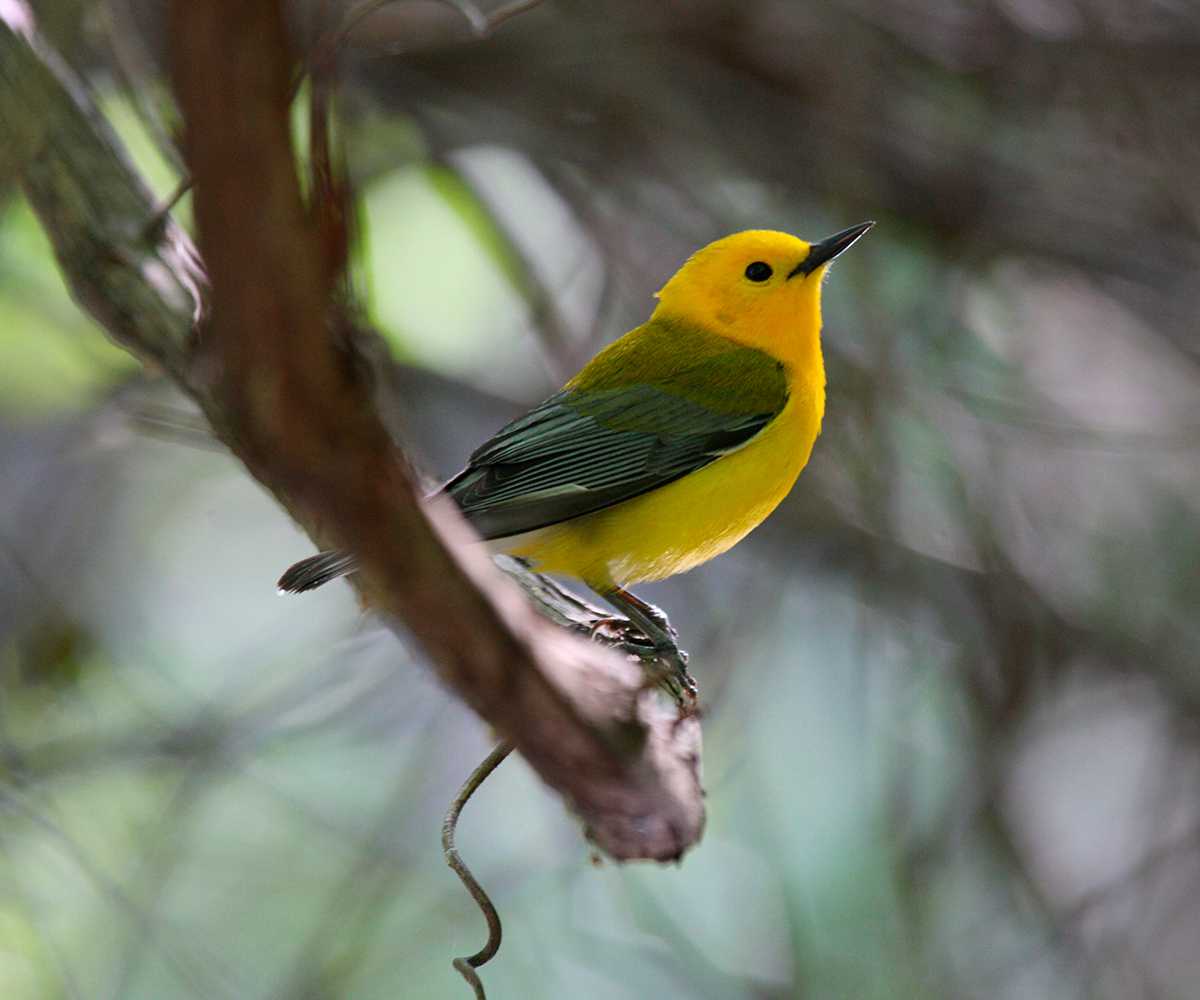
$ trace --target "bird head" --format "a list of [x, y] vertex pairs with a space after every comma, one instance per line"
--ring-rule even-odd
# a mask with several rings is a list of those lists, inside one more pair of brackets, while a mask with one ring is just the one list
[[820, 285], [830, 262], [865, 234], [875, 223], [866, 221], [813, 244], [778, 231], [754, 230], [736, 233], [714, 242], [693, 254], [658, 293], [659, 304], [654, 314], [695, 324], [746, 346], [757, 348], [787, 363], [801, 360], [817, 345], [820, 326]]

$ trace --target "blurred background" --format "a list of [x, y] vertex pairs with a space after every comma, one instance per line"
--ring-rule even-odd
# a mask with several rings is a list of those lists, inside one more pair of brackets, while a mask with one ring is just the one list
[[[829, 406], [812, 464], [778, 513], [734, 552], [683, 578], [644, 590], [678, 625], [706, 701], [707, 836], [679, 867], [593, 865], [578, 827], [518, 758], [507, 761], [465, 810], [459, 845], [502, 911], [506, 943], [483, 975], [493, 998], [1192, 998], [1200, 993], [1200, 9], [1192, 0], [564, 0], [499, 6], [495, 0], [306, 1], [292, 11], [299, 46], [342, 24], [338, 131], [360, 199], [361, 250], [354, 269], [367, 314], [391, 347], [389, 415], [430, 477], [453, 473], [474, 445], [650, 312], [653, 292], [694, 248], [733, 229], [770, 226], [813, 239], [871, 217], [880, 225], [833, 268], [825, 298]], [[44, 236], [11, 177], [0, 176], [0, 990], [5, 998], [463, 998], [469, 993], [448, 962], [483, 943], [482, 919], [440, 858], [440, 815], [492, 739], [404, 644], [359, 611], [344, 583], [295, 600], [276, 597], [274, 579], [311, 546], [164, 383], [110, 343], [68, 298]], [[41, 0], [32, 6], [42, 32], [86, 80], [159, 197], [180, 181], [162, 0]]]

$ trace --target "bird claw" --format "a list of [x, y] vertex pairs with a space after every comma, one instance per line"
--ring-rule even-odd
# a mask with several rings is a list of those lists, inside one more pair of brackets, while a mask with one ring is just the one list
[[666, 692], [679, 706], [694, 707], [698, 700], [698, 687], [687, 667], [689, 657], [686, 651], [674, 646], [647, 644], [645, 653], [638, 653], [647, 676], [646, 687], [656, 687]]
[[[589, 628], [590, 638], [619, 643], [639, 658], [647, 675], [647, 686], [660, 688], [670, 695], [677, 704], [694, 706], [698, 699], [698, 688], [688, 669], [689, 654], [674, 644], [657, 643], [643, 633], [627, 619], [615, 616], [597, 619]], [[666, 629], [673, 640], [677, 638], [677, 632], [667, 623]]]
[[650, 641], [628, 620], [622, 617], [612, 616], [599, 618], [592, 622], [588, 629], [589, 638], [595, 640], [606, 641], [623, 645], [649, 645]]

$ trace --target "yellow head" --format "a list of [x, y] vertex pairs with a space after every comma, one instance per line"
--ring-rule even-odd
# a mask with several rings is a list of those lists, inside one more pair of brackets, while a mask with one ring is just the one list
[[819, 361], [820, 287], [829, 263], [875, 225], [868, 221], [812, 244], [785, 233], [767, 230], [750, 230], [725, 237], [694, 253], [658, 293], [659, 304], [654, 315], [684, 320], [766, 353], [790, 365], [805, 365]]

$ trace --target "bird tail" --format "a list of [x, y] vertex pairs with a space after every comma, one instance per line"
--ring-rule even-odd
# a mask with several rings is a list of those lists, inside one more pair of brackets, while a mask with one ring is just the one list
[[316, 554], [292, 565], [280, 578], [277, 585], [280, 594], [299, 594], [316, 588], [355, 571], [357, 567], [355, 558], [349, 553], [337, 550], [331, 550]]

